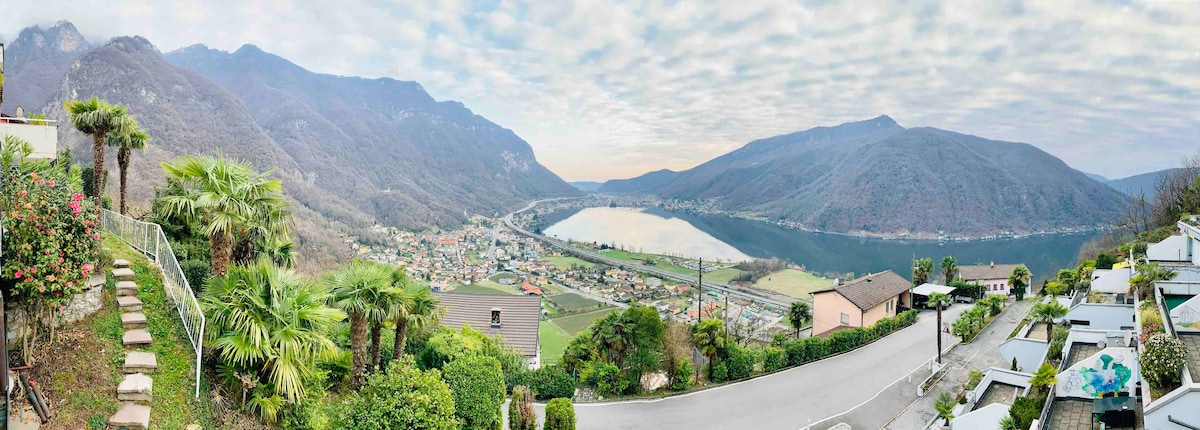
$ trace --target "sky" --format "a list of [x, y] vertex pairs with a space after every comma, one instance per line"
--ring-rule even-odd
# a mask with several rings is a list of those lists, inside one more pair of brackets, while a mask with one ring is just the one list
[[26, 26], [69, 20], [94, 44], [119, 35], [144, 35], [164, 53], [199, 42], [228, 52], [250, 43], [316, 72], [417, 81], [438, 100], [454, 99], [530, 142], [540, 162], [567, 180], [600, 180], [629, 177], [664, 168], [686, 169], [760, 138], [888, 114], [904, 127], [931, 126], [994, 139], [1032, 143], [1080, 170], [1117, 178], [1175, 166], [1200, 147], [1200, 0], [1134, 1], [811, 1], [736, 0], [717, 2], [520, 1], [510, 2], [445, 0], [355, 1], [108, 0], [5, 2], [0, 15], [0, 39], [11, 40]]

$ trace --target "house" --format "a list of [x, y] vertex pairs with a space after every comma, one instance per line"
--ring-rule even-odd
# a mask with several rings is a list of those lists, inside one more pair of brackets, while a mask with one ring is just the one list
[[867, 275], [844, 284], [813, 292], [813, 336], [823, 336], [840, 329], [852, 327], [869, 327], [881, 318], [896, 316], [899, 306], [912, 307], [912, 299], [909, 290], [913, 287], [909, 280], [889, 270], [884, 272]]
[[458, 330], [465, 324], [488, 335], [500, 336], [507, 345], [525, 356], [527, 363], [532, 369], [540, 366], [540, 345], [538, 340], [541, 309], [541, 296], [513, 295], [509, 296], [435, 293], [439, 300], [439, 306], [446, 311], [441, 321], [443, 326]]
[[960, 266], [958, 269], [958, 278], [967, 282], [974, 282], [984, 286], [987, 294], [999, 294], [1008, 295], [1012, 294], [1008, 278], [1019, 264], [995, 264], [994, 262], [987, 265], [982, 265]]
[[541, 288], [538, 287], [526, 282], [521, 285], [521, 289], [523, 294], [528, 295], [542, 296], [543, 292]]

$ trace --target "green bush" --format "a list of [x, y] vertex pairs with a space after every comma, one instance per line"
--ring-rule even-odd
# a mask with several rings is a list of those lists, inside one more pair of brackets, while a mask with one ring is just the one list
[[776, 347], [768, 347], [764, 349], [763, 372], [771, 372], [783, 368], [786, 363], [786, 357], [785, 352], [783, 349]]
[[611, 396], [623, 394], [628, 386], [628, 381], [616, 365], [609, 363], [600, 363], [595, 366], [596, 389], [596, 393], [601, 396]]
[[1050, 359], [1061, 360], [1062, 352], [1066, 339], [1069, 334], [1069, 330], [1065, 327], [1057, 326], [1052, 330], [1052, 337], [1048, 349], [1047, 355]]
[[675, 376], [671, 383], [671, 389], [676, 390], [683, 390], [688, 388], [692, 385], [692, 381], [695, 370], [691, 360], [684, 359], [686, 360], [680, 360], [676, 365]]
[[455, 406], [453, 394], [437, 369], [422, 373], [410, 360], [398, 360], [392, 362], [386, 373], [373, 373], [357, 394], [352, 394], [340, 411], [336, 427], [343, 430], [408, 429], [455, 430], [460, 426], [455, 417]]
[[728, 369], [725, 363], [721, 362], [714, 363], [710, 363], [711, 370], [712, 380], [711, 382], [718, 383], [724, 382], [728, 380]]
[[753, 369], [756, 361], [755, 356], [756, 351], [734, 345], [732, 345], [728, 350], [727, 376], [729, 380], [737, 380], [750, 377], [753, 373]]
[[468, 355], [456, 359], [445, 365], [443, 377], [453, 393], [456, 407], [455, 414], [464, 430], [492, 430], [498, 428], [501, 422], [501, 407], [505, 400], [504, 379], [499, 362], [494, 358], [477, 355]]
[[1187, 354], [1185, 345], [1180, 341], [1164, 333], [1160, 333], [1152, 336], [1145, 341], [1144, 350], [1139, 359], [1142, 375], [1151, 386], [1167, 391], [1176, 387], [1181, 383], [1182, 370], [1186, 362]]
[[562, 369], [558, 367], [551, 366], [547, 366], [528, 373], [530, 387], [537, 400], [546, 400], [554, 398], [570, 398], [574, 395], [576, 383], [573, 378]]
[[205, 284], [211, 275], [211, 265], [208, 260], [196, 259], [187, 259], [179, 262], [180, 268], [193, 291], [198, 293], [203, 291]]
[[968, 380], [964, 388], [969, 391], [972, 390], [980, 383], [983, 376], [983, 373], [978, 370], [972, 369], [968, 373]]
[[512, 397], [509, 407], [509, 412], [508, 417], [510, 430], [537, 430], [537, 417], [532, 405], [532, 394], [528, 387], [524, 386], [515, 386], [512, 392]]
[[1038, 419], [1045, 401], [1045, 397], [1018, 397], [1010, 407], [1009, 413], [1017, 423], [1017, 428], [1024, 429], [1029, 428], [1034, 420]]
[[550, 401], [546, 406], [546, 420], [543, 430], [575, 430], [575, 415], [573, 405], [569, 399], [563, 398], [558, 398]]
[[796, 366], [804, 363], [807, 357], [805, 346], [805, 339], [791, 339], [785, 342], [784, 348], [788, 366]]

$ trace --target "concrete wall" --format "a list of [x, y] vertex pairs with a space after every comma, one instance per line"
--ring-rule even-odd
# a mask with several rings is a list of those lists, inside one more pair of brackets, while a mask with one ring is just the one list
[[1200, 427], [1200, 408], [1196, 407], [1200, 404], [1200, 387], [1194, 387], [1187, 391], [1173, 392], [1155, 402], [1144, 414], [1144, 428], [1149, 429], [1154, 429], [1158, 430], [1173, 429], [1185, 430], [1185, 427], [1170, 422], [1169, 417], [1188, 424], [1194, 427]]
[[1116, 330], [1127, 329], [1132, 330], [1134, 326], [1134, 305], [1108, 304], [1098, 304], [1082, 303], [1073, 307], [1067, 314], [1066, 319], [1073, 321], [1086, 321], [1090, 324], [1073, 324], [1072, 328], [1084, 328], [1096, 330]]
[[0, 122], [0, 136], [9, 135], [19, 138], [29, 143], [33, 148], [33, 152], [29, 158], [51, 159], [57, 157], [57, 127], [53, 126], [9, 123]]
[[862, 327], [863, 313], [858, 307], [834, 290], [813, 295], [814, 300], [813, 307], [813, 335], [819, 334], [841, 325], [841, 313], [848, 313], [848, 323], [843, 325], [854, 327]]
[[1056, 396], [1090, 399], [1100, 397], [1103, 393], [1123, 391], [1134, 392], [1135, 384], [1140, 378], [1139, 368], [1136, 355], [1132, 348], [1124, 347], [1108, 347], [1089, 357], [1084, 358], [1057, 375]]

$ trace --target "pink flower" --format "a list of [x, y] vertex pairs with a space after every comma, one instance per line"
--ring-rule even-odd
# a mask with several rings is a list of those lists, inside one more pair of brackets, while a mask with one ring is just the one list
[[38, 182], [39, 185], [45, 185], [46, 183], [47, 182], [43, 179], [39, 179]]
[[43, 285], [39, 285], [38, 288], [39, 292], [45, 292], [45, 287]]
[[15, 273], [15, 277], [18, 279], [22, 278], [24, 274], [24, 271], [20, 269], [18, 269]]
[[57, 183], [53, 180], [50, 180], [48, 184], [50, 187], [54, 187], [56, 184]]
[[36, 267], [31, 267], [27, 269], [28, 273], [32, 274], [36, 274], [37, 270]]

